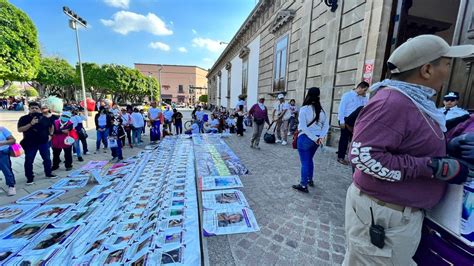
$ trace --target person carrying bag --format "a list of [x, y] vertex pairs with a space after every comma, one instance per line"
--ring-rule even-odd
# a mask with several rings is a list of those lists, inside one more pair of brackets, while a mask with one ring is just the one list
[[269, 132], [273, 125], [274, 125], [275, 121], [273, 121], [269, 126], [266, 131], [264, 135], [264, 141], [269, 144], [273, 144], [276, 143], [276, 138], [275, 133], [276, 127], [275, 129], [274, 127], [272, 132]]
[[77, 132], [73, 128], [73, 123], [70, 121], [72, 114], [67, 111], [62, 113], [59, 119], [54, 122], [54, 130], [52, 138], [53, 162], [52, 171], [59, 169], [60, 155], [63, 150], [64, 152], [65, 166], [67, 171], [72, 170], [72, 146], [78, 137]]
[[270, 124], [268, 116], [268, 111], [264, 103], [265, 100], [263, 96], [261, 98], [260, 96], [258, 103], [254, 104], [249, 111], [249, 117], [253, 117], [253, 134], [251, 140], [251, 146], [249, 147], [259, 149], [259, 142], [266, 122], [270, 127]]

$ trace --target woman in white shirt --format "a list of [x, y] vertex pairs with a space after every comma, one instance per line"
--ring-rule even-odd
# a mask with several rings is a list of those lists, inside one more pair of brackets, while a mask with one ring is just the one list
[[327, 134], [329, 127], [329, 120], [320, 103], [320, 88], [314, 87], [309, 89], [299, 113], [298, 119], [299, 123], [298, 128], [299, 133], [297, 141], [297, 147], [301, 163], [301, 177], [300, 184], [291, 186], [297, 190], [308, 194], [308, 185], [312, 187], [314, 186], [313, 177], [314, 167], [313, 158], [318, 148], [322, 143]]

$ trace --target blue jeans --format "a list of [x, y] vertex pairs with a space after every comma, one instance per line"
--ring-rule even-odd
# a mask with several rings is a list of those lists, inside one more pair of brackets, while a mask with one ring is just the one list
[[182, 134], [183, 130], [182, 122], [178, 122], [180, 123], [175, 123], [176, 132], [177, 136], [178, 134]]
[[41, 156], [43, 160], [44, 171], [47, 176], [51, 174], [51, 167], [50, 146], [47, 142], [43, 144], [37, 144], [27, 147], [23, 147], [25, 153], [25, 157], [24, 168], [26, 177], [28, 182], [32, 182], [34, 177], [33, 172], [33, 164], [36, 155], [39, 150]]
[[204, 121], [200, 120], [199, 119], [198, 124], [200, 133], [204, 133]]
[[141, 135], [143, 128], [144, 127], [139, 127], [141, 128], [134, 128], [132, 132], [132, 143], [133, 145], [137, 145], [140, 144], [141, 140]]
[[109, 131], [108, 129], [103, 130], [105, 131], [101, 131], [97, 130], [97, 134], [96, 149], [99, 150], [100, 148], [100, 146], [101, 140], [105, 148], [107, 148], [107, 139]]
[[79, 139], [75, 141], [73, 145], [73, 146], [75, 150], [75, 154], [76, 152], [77, 157], [82, 157], [81, 148], [80, 146], [81, 140], [79, 140]]
[[9, 149], [5, 149], [7, 150], [0, 151], [0, 169], [3, 173], [4, 177], [5, 175], [6, 185], [9, 187], [14, 187], [15, 185], [15, 179], [12, 168], [11, 160], [9, 154]]
[[111, 151], [113, 158], [119, 157], [117, 158], [121, 160], [123, 159], [122, 152], [122, 145], [121, 140], [117, 138], [117, 145], [118, 147], [111, 148]]
[[150, 130], [150, 141], [155, 141], [160, 140], [161, 136], [160, 125], [160, 121], [153, 121]]
[[301, 164], [301, 178], [300, 185], [306, 187], [308, 182], [313, 180], [313, 175], [314, 167], [313, 158], [319, 146], [313, 141], [304, 134], [298, 136], [297, 142], [297, 146]]

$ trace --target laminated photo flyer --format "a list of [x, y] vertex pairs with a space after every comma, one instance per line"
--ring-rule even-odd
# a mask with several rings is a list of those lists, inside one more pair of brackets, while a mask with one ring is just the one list
[[126, 260], [125, 256], [127, 251], [126, 248], [118, 248], [120, 249], [115, 249], [106, 251], [102, 251], [98, 256], [97, 263], [100, 265], [120, 265]]
[[104, 192], [100, 194], [95, 196], [87, 196], [81, 199], [78, 203], [76, 207], [77, 208], [86, 208], [96, 206], [99, 204], [100, 204], [106, 200], [112, 194], [110, 193]]
[[163, 265], [167, 265], [182, 264], [183, 262], [183, 254], [184, 248], [178, 247], [179, 248], [169, 249], [162, 249], [160, 263]]
[[42, 204], [52, 200], [64, 194], [66, 190], [43, 189], [45, 190], [39, 190], [26, 196], [21, 198], [16, 201], [19, 204]]
[[123, 248], [127, 246], [131, 243], [133, 242], [133, 238], [135, 237], [134, 232], [128, 232], [122, 233], [110, 236], [106, 242], [105, 245], [108, 249], [121, 248]]
[[42, 232], [41, 235], [36, 238], [25, 248], [25, 252], [32, 255], [41, 254], [44, 256], [48, 256], [52, 254], [53, 251], [61, 246], [65, 246], [70, 243], [78, 230], [79, 226], [73, 226], [73, 227], [57, 229], [48, 229]]
[[145, 238], [140, 239], [139, 241], [132, 245], [133, 246], [126, 251], [128, 251], [127, 258], [131, 260], [135, 260], [142, 256], [150, 251], [151, 247], [152, 249], [154, 245], [154, 239], [155, 237], [156, 236], [152, 235]]
[[157, 265], [157, 260], [155, 257], [157, 256], [152, 252], [148, 253], [147, 253], [140, 256], [136, 259], [131, 261], [130, 264], [132, 266], [146, 266]]
[[26, 205], [13, 204], [11, 205], [1, 206], [0, 209], [0, 223], [7, 223], [12, 222], [29, 213], [40, 205], [36, 204]]
[[85, 250], [84, 248], [83, 252], [77, 253], [77, 256], [88, 256], [92, 254], [96, 254], [102, 251], [104, 245], [108, 238], [108, 237], [103, 236], [103, 237], [96, 239], [92, 242], [85, 246]]
[[182, 244], [184, 240], [184, 231], [180, 229], [172, 229], [170, 230], [164, 230], [166, 231], [160, 233], [158, 237], [158, 244], [160, 247], [173, 245], [173, 246]]
[[208, 210], [203, 211], [203, 226], [204, 236], [222, 235], [231, 234], [254, 232], [259, 231], [259, 227], [257, 223], [254, 215], [252, 211], [248, 208], [222, 208], [224, 209]]
[[231, 207], [247, 207], [248, 203], [244, 195], [241, 191], [233, 189], [228, 190], [220, 190], [203, 192], [202, 197], [203, 209], [215, 209]]
[[[39, 234], [45, 230], [48, 224], [14, 224], [9, 227], [0, 233], [0, 237], [3, 244], [4, 240], [9, 240], [10, 246], [14, 246], [16, 244], [21, 245], [25, 243], [25, 241], [30, 241], [36, 237]], [[1, 245], [4, 246], [6, 245]]]
[[67, 212], [61, 220], [53, 224], [56, 227], [70, 226], [79, 223], [83, 222], [89, 219], [89, 217], [93, 214], [96, 209], [94, 208], [81, 208], [83, 209]]
[[243, 187], [243, 185], [239, 177], [234, 175], [235, 176], [206, 176], [201, 178], [200, 181], [200, 187], [202, 191], [212, 190], [227, 189]]
[[44, 205], [27, 215], [22, 217], [19, 221], [25, 223], [53, 223], [63, 217], [71, 207], [75, 205], [71, 204], [56, 204], [54, 205]]
[[9, 259], [16, 255], [17, 253], [21, 248], [21, 247], [4, 246], [0, 246], [0, 265], [4, 265], [5, 262]]
[[75, 178], [67, 178], [61, 179], [51, 187], [54, 189], [60, 189], [67, 190], [85, 187], [87, 185], [89, 178], [90, 177], [79, 177]]

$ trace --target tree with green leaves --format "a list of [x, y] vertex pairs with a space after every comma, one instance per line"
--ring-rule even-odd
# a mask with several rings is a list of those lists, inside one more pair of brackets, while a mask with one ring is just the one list
[[198, 101], [199, 99], [199, 102], [203, 103], [207, 103], [208, 101], [208, 95], [200, 95]]
[[26, 81], [31, 80], [36, 76], [40, 61], [40, 51], [36, 28], [31, 19], [22, 11], [17, 8], [6, 0], [0, 0], [0, 79], [11, 81]]
[[78, 79], [75, 72], [74, 68], [65, 60], [60, 58], [54, 57], [46, 57], [41, 59], [38, 75], [31, 84], [34, 88], [38, 89], [40, 95], [45, 96], [54, 95], [58, 96], [62, 98], [69, 98], [73, 96], [75, 87], [74, 86], [77, 82]]

